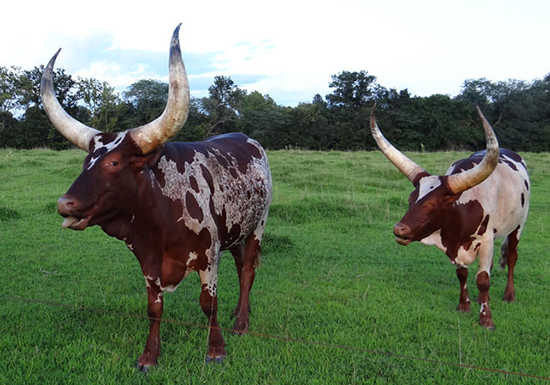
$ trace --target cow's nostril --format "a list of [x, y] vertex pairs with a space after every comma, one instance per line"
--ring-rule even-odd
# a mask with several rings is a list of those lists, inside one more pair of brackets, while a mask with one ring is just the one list
[[62, 196], [64, 197], [59, 198], [57, 202], [58, 211], [61, 215], [65, 214], [66, 215], [70, 214], [70, 211], [75, 208], [76, 203], [74, 199], [66, 196]]
[[393, 231], [396, 236], [404, 237], [410, 233], [410, 227], [402, 223], [397, 223], [394, 227]]

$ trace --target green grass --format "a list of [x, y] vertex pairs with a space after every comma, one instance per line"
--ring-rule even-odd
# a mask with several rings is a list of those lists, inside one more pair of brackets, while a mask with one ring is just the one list
[[[80, 172], [83, 151], [56, 152], [45, 150], [24, 151], [0, 150], [0, 384], [156, 384], [189, 383], [242, 384], [465, 383], [541, 383], [546, 381], [498, 372], [503, 371], [550, 378], [550, 267], [549, 242], [546, 231], [550, 229], [550, 154], [524, 154], [532, 176], [531, 214], [521, 243], [516, 275], [517, 302], [510, 304], [502, 303], [506, 274], [495, 267], [492, 278], [491, 303], [496, 331], [479, 328], [477, 305], [469, 315], [456, 312], [459, 289], [454, 269], [441, 251], [416, 243], [404, 248], [393, 241], [392, 226], [406, 210], [410, 184], [380, 153], [280, 151], [268, 153], [276, 189], [266, 232], [263, 257], [251, 295], [251, 334], [238, 338], [225, 330], [228, 358], [221, 365], [204, 364], [207, 343], [206, 320], [198, 304], [199, 282], [197, 275], [187, 277], [175, 293], [166, 295], [162, 330], [163, 350], [158, 368], [145, 375], [132, 368], [147, 336], [145, 285], [138, 263], [123, 243], [107, 236], [98, 227], [79, 232], [60, 229], [62, 220], [56, 213], [56, 202]], [[223, 257], [218, 288], [220, 325], [228, 329], [234, 324], [230, 316], [238, 297], [237, 277], [230, 255]], [[413, 159], [433, 173], [443, 173], [448, 165], [466, 153], [440, 153], [410, 154]], [[469, 284], [472, 299], [478, 294], [473, 280], [476, 268], [472, 265]], [[494, 371], [468, 368], [459, 365], [483, 367]]]

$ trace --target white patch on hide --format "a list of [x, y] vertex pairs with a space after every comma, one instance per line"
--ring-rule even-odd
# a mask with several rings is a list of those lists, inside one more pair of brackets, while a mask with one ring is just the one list
[[168, 292], [170, 293], [175, 291], [179, 285], [179, 283], [175, 285], [172, 285], [162, 286], [162, 283], [160, 278], [157, 278], [154, 283], [158, 286], [162, 293], [163, 292]]
[[197, 260], [198, 256], [198, 254], [197, 253], [192, 251], [192, 252], [189, 253], [188, 261], [187, 259], [186, 265], [189, 266], [192, 261]]
[[145, 281], [146, 287], [151, 287], [150, 283], [149, 281], [153, 282], [155, 280], [150, 276], [145, 276]]
[[211, 297], [215, 297], [217, 292], [217, 264], [215, 265], [211, 265], [205, 270], [199, 270], [199, 274], [202, 286], [203, 286], [204, 290], [208, 291]]
[[[238, 225], [240, 230], [233, 240], [222, 240], [228, 243], [223, 246], [228, 247], [240, 240], [257, 228], [262, 218], [267, 215], [267, 210], [272, 194], [271, 177], [265, 153], [256, 141], [249, 140], [249, 144], [254, 145], [262, 155], [261, 159], [252, 157], [244, 174], [239, 171], [236, 158], [229, 153], [224, 154], [215, 148], [206, 154], [195, 152], [192, 163], [185, 163], [183, 172], [178, 171], [176, 163], [165, 156], [161, 157], [157, 166], [164, 173], [165, 185], [161, 188], [162, 194], [173, 200], [179, 200], [184, 210], [177, 222], [183, 221], [188, 228], [198, 235], [204, 228], [208, 229], [212, 237], [212, 244], [209, 262], [214, 262], [211, 257], [219, 253], [221, 242], [217, 234], [230, 232], [234, 225]], [[189, 214], [187, 202], [188, 196], [192, 196], [202, 211], [202, 218], [197, 219]], [[203, 175], [202, 168], [207, 169], [212, 178], [213, 194], [207, 181]], [[214, 215], [220, 216], [225, 213], [225, 224], [216, 224]], [[218, 158], [224, 159], [228, 166], [222, 166]], [[211, 212], [211, 199], [214, 207], [214, 213]], [[225, 229], [218, 229], [218, 225], [225, 225]], [[263, 192], [262, 197], [258, 192]], [[193, 186], [191, 180], [193, 177]]]
[[95, 164], [99, 158], [105, 155], [110, 152], [116, 148], [121, 144], [125, 137], [128, 131], [124, 131], [117, 134], [116, 139], [106, 144], [103, 143], [103, 139], [100, 135], [93, 137], [94, 145], [94, 153], [103, 148], [108, 150], [95, 158], [92, 154], [92, 157], [88, 165], [87, 171], [94, 167]]
[[421, 243], [427, 245], [433, 245], [435, 246], [444, 252], [446, 252], [447, 247], [443, 246], [441, 234], [441, 230], [436, 231], [430, 235], [420, 240]]
[[488, 308], [488, 304], [489, 303], [485, 302], [481, 304], [480, 312], [482, 315], [486, 315], [486, 308]]
[[419, 202], [423, 198], [428, 194], [433, 191], [441, 185], [440, 177], [436, 175], [432, 175], [421, 178], [419, 181], [419, 194], [417, 199], [415, 203]]
[[163, 301], [163, 292], [159, 292], [157, 296], [157, 300], [156, 298], [155, 303], [162, 303]]

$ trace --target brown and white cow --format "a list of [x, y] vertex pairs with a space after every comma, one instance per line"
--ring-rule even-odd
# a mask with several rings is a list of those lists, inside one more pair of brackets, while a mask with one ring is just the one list
[[41, 87], [43, 105], [52, 123], [63, 135], [88, 153], [81, 173], [66, 193], [58, 201], [58, 211], [64, 218], [63, 227], [80, 230], [97, 224], [109, 235], [124, 241], [137, 258], [144, 274], [148, 297], [149, 334], [143, 353], [138, 359], [137, 367], [144, 371], [155, 365], [160, 354], [160, 325], [163, 307], [163, 293], [174, 291], [185, 276], [192, 272], [198, 272], [201, 282], [200, 306], [210, 322], [208, 360], [221, 361], [226, 356], [225, 343], [217, 322], [217, 270], [222, 251], [229, 250], [234, 257], [240, 282], [239, 300], [234, 312], [236, 332], [247, 331], [249, 324], [249, 296], [260, 254], [260, 247], [272, 194], [271, 176], [265, 152], [257, 142], [242, 134], [221, 135], [198, 143], [164, 143], [185, 124], [189, 107], [189, 87], [180, 49], [178, 25], [171, 40], [169, 64], [169, 95], [167, 105], [162, 115], [149, 124], [119, 133], [102, 133], [75, 120], [65, 112], [55, 97], [52, 81], [54, 63], [59, 51], [53, 57], [44, 71]]
[[383, 153], [413, 184], [415, 188], [409, 197], [409, 210], [393, 228], [397, 243], [404, 245], [414, 241], [435, 246], [445, 252], [457, 268], [456, 272], [460, 285], [460, 297], [458, 311], [470, 312], [470, 300], [467, 289], [468, 266], [479, 256], [479, 266], [475, 281], [479, 291], [477, 300], [481, 304], [479, 324], [483, 327], [494, 328], [489, 303], [489, 289], [493, 255], [494, 239], [505, 237], [501, 250], [500, 267], [508, 266], [508, 279], [503, 300], [509, 302], [515, 300], [514, 269], [517, 259], [517, 247], [528, 213], [530, 190], [529, 176], [524, 160], [512, 150], [500, 149], [492, 128], [478, 108], [486, 135], [487, 149], [473, 154], [468, 158], [457, 161], [449, 168], [444, 176], [431, 175], [391, 145], [381, 133], [375, 121], [373, 108], [371, 115], [371, 133]]

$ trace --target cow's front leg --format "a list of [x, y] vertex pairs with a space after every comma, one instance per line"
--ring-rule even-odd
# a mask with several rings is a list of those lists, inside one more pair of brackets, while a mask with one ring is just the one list
[[457, 310], [463, 312], [470, 312], [470, 300], [467, 285], [468, 272], [468, 268], [463, 266], [458, 266], [456, 270], [456, 274], [459, 281], [460, 287], [460, 295], [459, 304]]
[[476, 282], [479, 294], [478, 295], [477, 302], [481, 305], [479, 322], [480, 326], [490, 329], [494, 329], [495, 327], [492, 320], [492, 314], [489, 305], [490, 295], [489, 297], [490, 279], [490, 272], [492, 267], [493, 247], [493, 239], [485, 242], [485, 247], [480, 248], [479, 257], [479, 263], [478, 272], [476, 275]]
[[200, 296], [200, 305], [204, 313], [207, 317], [209, 321], [209, 350], [207, 355], [206, 362], [222, 362], [226, 356], [225, 347], [225, 342], [218, 324], [217, 315], [217, 297], [216, 293], [217, 289], [217, 266], [211, 266], [205, 271], [200, 271], [202, 290]]
[[148, 278], [146, 278], [148, 301], [148, 306], [147, 310], [150, 326], [148, 338], [143, 352], [138, 359], [136, 367], [141, 371], [147, 372], [152, 366], [155, 366], [160, 355], [160, 326], [163, 308], [163, 293], [158, 285]]
[[479, 252], [479, 265], [478, 272], [476, 275], [476, 282], [478, 289], [478, 295], [477, 302], [481, 305], [479, 322], [480, 326], [490, 329], [494, 329], [495, 327], [492, 318], [491, 310], [489, 306], [490, 294], [489, 296], [490, 280], [490, 274], [492, 266], [493, 246], [493, 239], [486, 241]]
[[480, 314], [479, 325], [489, 329], [493, 329], [495, 328], [494, 324], [492, 320], [492, 316], [491, 311], [489, 305], [489, 295], [490, 279], [488, 271], [480, 271], [476, 276], [476, 281], [479, 292], [478, 300], [481, 305]]

